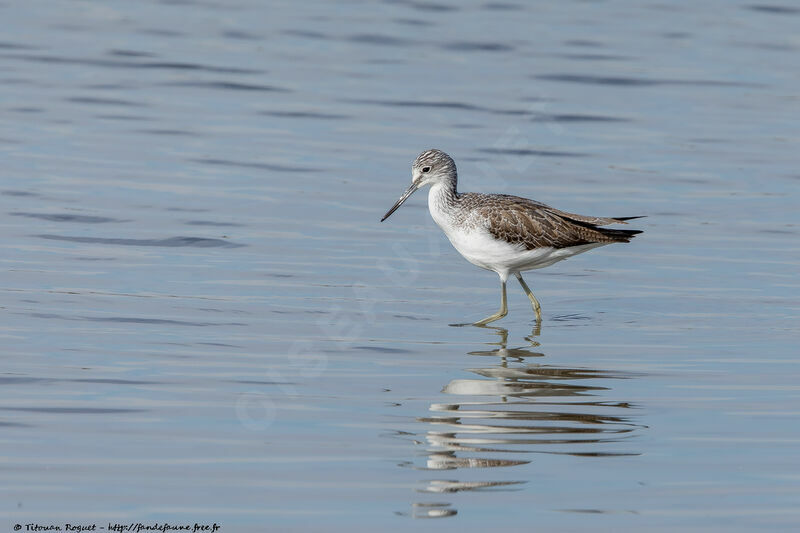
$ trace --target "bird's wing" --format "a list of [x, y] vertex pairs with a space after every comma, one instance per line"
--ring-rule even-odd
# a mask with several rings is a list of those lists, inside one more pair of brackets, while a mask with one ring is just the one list
[[611, 224], [627, 224], [626, 221], [645, 217], [641, 216], [625, 217], [596, 217], [580, 215], [566, 212], [551, 208], [549, 208], [560, 216], [572, 220], [597, 226], [603, 226]]
[[624, 223], [624, 219], [615, 219], [585, 216], [566, 213], [535, 201], [510, 195], [477, 195], [464, 199], [473, 204], [471, 211], [477, 220], [494, 238], [529, 249], [545, 247], [563, 248], [594, 243], [626, 242], [639, 231], [611, 230], [598, 227], [602, 225], [614, 223]]
[[627, 224], [626, 221], [641, 218], [643, 216], [625, 217], [598, 217], [581, 215], [567, 212], [557, 209], [536, 201], [520, 197], [516, 197], [508, 195], [500, 195], [509, 198], [515, 198], [520, 205], [529, 206], [531, 209], [542, 208], [546, 209], [562, 218], [564, 218], [578, 222], [595, 226], [603, 226], [613, 224]]

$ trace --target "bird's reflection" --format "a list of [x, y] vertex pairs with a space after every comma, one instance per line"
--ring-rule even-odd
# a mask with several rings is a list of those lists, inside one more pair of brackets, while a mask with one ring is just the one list
[[[443, 387], [442, 392], [453, 397], [453, 401], [431, 404], [430, 415], [416, 419], [427, 426], [423, 437], [414, 442], [424, 448], [421, 461], [407, 464], [421, 470], [449, 471], [519, 466], [531, 462], [532, 454], [559, 454], [596, 457], [639, 455], [628, 441], [644, 426], [636, 423], [634, 405], [613, 398], [612, 380], [632, 378], [630, 374], [590, 368], [573, 368], [544, 364], [544, 354], [535, 350], [540, 346], [535, 340], [539, 333], [536, 328], [526, 339], [529, 345], [508, 349], [508, 331], [502, 328], [486, 327], [499, 337], [495, 342], [487, 343], [491, 349], [468, 352], [472, 356], [477, 356], [475, 368], [464, 369], [478, 377], [454, 379]], [[465, 491], [497, 491], [520, 490], [520, 485], [526, 482], [524, 469], [518, 475], [486, 476], [500, 479], [461, 480], [446, 478], [429, 479], [423, 482], [419, 492], [444, 494]], [[455, 515], [458, 511], [449, 504], [438, 503], [433, 507], [415, 503], [411, 516], [431, 518]]]

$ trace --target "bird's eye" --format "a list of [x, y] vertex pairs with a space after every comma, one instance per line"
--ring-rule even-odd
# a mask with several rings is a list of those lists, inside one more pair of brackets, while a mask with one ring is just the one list
[[422, 168], [422, 172], [425, 173], [429, 172], [431, 169], [430, 165]]

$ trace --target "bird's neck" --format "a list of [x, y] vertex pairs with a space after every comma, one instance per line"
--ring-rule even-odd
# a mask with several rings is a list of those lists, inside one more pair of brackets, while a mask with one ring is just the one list
[[443, 214], [451, 212], [455, 207], [458, 201], [458, 194], [456, 188], [456, 180], [436, 183], [430, 187], [428, 198], [429, 209], [433, 215], [434, 212]]

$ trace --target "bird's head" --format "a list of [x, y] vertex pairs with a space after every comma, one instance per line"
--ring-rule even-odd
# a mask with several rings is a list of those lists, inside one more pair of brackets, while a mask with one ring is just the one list
[[436, 149], [430, 149], [423, 152], [417, 157], [412, 166], [412, 183], [396, 203], [384, 216], [380, 221], [383, 221], [402, 205], [411, 194], [421, 187], [429, 185], [444, 184], [452, 183], [454, 187], [457, 179], [457, 171], [455, 163], [451, 157], [443, 151]]

